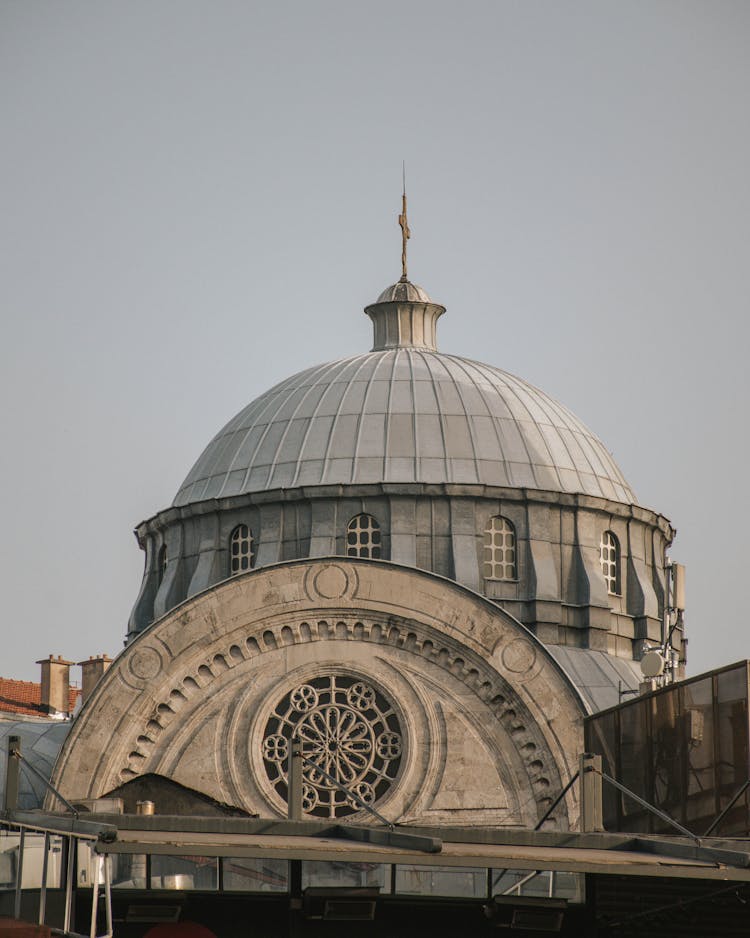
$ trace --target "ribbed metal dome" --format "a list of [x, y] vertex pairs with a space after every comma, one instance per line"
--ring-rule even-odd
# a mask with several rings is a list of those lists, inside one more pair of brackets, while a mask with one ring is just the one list
[[281, 488], [332, 484], [401, 483], [456, 483], [535, 488], [570, 493], [584, 493], [632, 503], [636, 498], [605, 446], [569, 410], [527, 382], [491, 366], [421, 348], [399, 348], [376, 351], [312, 368], [286, 379], [248, 405], [222, 429], [204, 450], [173, 501], [176, 507], [206, 499]]
[[407, 280], [401, 280], [383, 290], [376, 301], [376, 303], [392, 302], [418, 302], [431, 303], [432, 301], [426, 292], [423, 288]]

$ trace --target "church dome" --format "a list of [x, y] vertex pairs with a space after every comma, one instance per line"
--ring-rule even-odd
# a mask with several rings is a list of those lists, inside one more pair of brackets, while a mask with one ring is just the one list
[[604, 444], [563, 405], [527, 382], [499, 368], [436, 350], [436, 324], [446, 309], [404, 276], [364, 309], [374, 325], [371, 351], [307, 369], [282, 381], [246, 406], [208, 444], [176, 495], [172, 507], [141, 523], [135, 532], [147, 556], [141, 589], [129, 622], [130, 638], [184, 600], [228, 578], [280, 563], [346, 557], [403, 565], [454, 581], [497, 604], [548, 644], [621, 657], [632, 665], [643, 639], [658, 640], [662, 626], [659, 598], [665, 552], [674, 532], [666, 519], [642, 507]]
[[[241, 410], [208, 445], [182, 484], [173, 504], [178, 507], [207, 499], [307, 486], [385, 483], [443, 483], [514, 487], [593, 495], [631, 504], [636, 498], [605, 446], [568, 409], [532, 385], [500, 369], [424, 347], [402, 344], [307, 369], [279, 383]], [[418, 287], [420, 298], [392, 296], [390, 287], [369, 309], [427, 304], [441, 312]]]

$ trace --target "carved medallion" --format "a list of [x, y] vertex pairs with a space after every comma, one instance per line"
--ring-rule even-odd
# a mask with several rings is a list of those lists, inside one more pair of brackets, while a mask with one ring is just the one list
[[516, 674], [523, 674], [531, 670], [536, 662], [537, 656], [536, 650], [532, 644], [525, 639], [517, 638], [506, 645], [502, 652], [502, 661], [505, 667], [510, 671]]
[[131, 675], [136, 678], [139, 682], [153, 680], [162, 670], [163, 664], [161, 656], [155, 648], [148, 646], [138, 648], [128, 660], [128, 669]]
[[345, 598], [350, 598], [356, 593], [357, 579], [356, 571], [349, 565], [333, 563], [327, 563], [318, 570], [308, 573], [305, 579], [305, 591], [310, 599], [338, 600]]

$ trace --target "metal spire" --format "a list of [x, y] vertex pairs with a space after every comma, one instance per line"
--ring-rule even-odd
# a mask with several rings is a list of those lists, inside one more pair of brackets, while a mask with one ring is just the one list
[[407, 202], [405, 176], [405, 160], [402, 165], [403, 175], [402, 206], [402, 212], [398, 217], [398, 223], [402, 230], [402, 275], [399, 282], [408, 282], [407, 269], [407, 241], [410, 237], [410, 231], [407, 220]]

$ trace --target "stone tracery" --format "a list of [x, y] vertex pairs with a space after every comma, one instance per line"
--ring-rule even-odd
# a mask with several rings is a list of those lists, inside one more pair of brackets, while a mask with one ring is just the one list
[[266, 773], [275, 790], [285, 799], [287, 792], [287, 760], [290, 742], [294, 737], [300, 741], [303, 756], [310, 760], [303, 768], [305, 810], [312, 815], [326, 817], [343, 817], [358, 810], [358, 805], [331, 781], [357, 794], [366, 804], [372, 804], [384, 795], [397, 775], [403, 750], [403, 735], [400, 722], [390, 702], [370, 684], [359, 678], [338, 674], [312, 678], [310, 682], [297, 686], [283, 697], [268, 720], [263, 741], [263, 757]]

